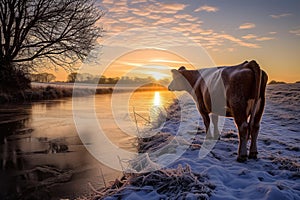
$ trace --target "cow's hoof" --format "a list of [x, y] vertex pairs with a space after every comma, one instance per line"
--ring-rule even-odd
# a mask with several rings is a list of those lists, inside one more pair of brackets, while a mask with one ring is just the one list
[[259, 153], [255, 152], [250, 152], [248, 158], [251, 159], [257, 159], [257, 154]]
[[243, 163], [247, 161], [247, 156], [240, 156], [237, 158], [237, 162]]

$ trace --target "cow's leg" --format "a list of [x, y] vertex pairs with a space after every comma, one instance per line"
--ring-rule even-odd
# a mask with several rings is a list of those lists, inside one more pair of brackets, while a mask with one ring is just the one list
[[213, 138], [215, 139], [219, 139], [220, 135], [218, 127], [218, 117], [220, 116], [213, 114], [212, 115], [212, 120], [214, 127], [214, 133]]
[[206, 132], [207, 136], [210, 132], [209, 125], [210, 127], [210, 118], [208, 113], [204, 112], [201, 112], [200, 110], [201, 117], [202, 115], [203, 120], [206, 130]]
[[246, 119], [248, 118], [244, 117], [240, 118], [235, 116], [235, 122], [238, 128], [239, 134], [239, 139], [238, 156], [237, 161], [239, 162], [243, 162], [247, 160], [247, 150], [248, 132], [249, 126], [247, 121]]
[[257, 139], [260, 126], [260, 123], [264, 108], [265, 102], [265, 97], [263, 97], [258, 101], [258, 105], [257, 105], [259, 108], [256, 114], [255, 115], [253, 125], [254, 126], [250, 127], [251, 143], [250, 148], [249, 159], [257, 159], [257, 153], [258, 155], [257, 146]]

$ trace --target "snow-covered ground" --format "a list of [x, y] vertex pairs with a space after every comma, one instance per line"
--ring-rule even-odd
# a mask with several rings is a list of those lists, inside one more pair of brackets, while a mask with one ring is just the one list
[[[300, 199], [300, 132], [299, 128], [300, 120], [300, 84], [285, 84], [283, 85], [269, 85], [267, 88], [267, 101], [258, 139], [258, 160], [249, 160], [244, 163], [240, 163], [236, 162], [238, 142], [237, 130], [232, 119], [228, 118], [225, 121], [220, 140], [218, 140], [212, 150], [203, 158], [199, 158], [199, 149], [203, 146], [203, 142], [205, 135], [203, 122], [198, 113], [193, 101], [186, 95], [182, 96], [179, 104], [171, 106], [168, 119], [159, 132], [176, 136], [176, 142], [173, 140], [166, 140], [165, 144], [158, 146], [149, 155], [151, 162], [162, 165], [168, 168], [177, 169], [180, 163], [183, 166], [189, 165], [192, 171], [207, 177], [210, 184], [215, 186], [209, 198], [214, 200], [237, 199], [286, 199], [290, 200], [295, 199]], [[169, 199], [158, 193], [154, 187], [145, 186], [147, 190], [128, 191], [121, 195], [123, 199]], [[198, 199], [194, 196], [190, 195], [188, 199]], [[188, 147], [192, 142], [194, 146]], [[116, 199], [110, 197], [106, 199]]]

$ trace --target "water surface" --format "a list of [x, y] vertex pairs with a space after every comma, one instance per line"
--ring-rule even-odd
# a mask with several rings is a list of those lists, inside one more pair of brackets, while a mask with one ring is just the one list
[[[72, 97], [67, 99], [55, 100], [26, 104], [0, 105], [0, 195], [0, 199], [6, 198], [11, 199], [15, 198], [19, 195], [25, 196], [36, 195], [45, 199], [50, 197], [63, 198], [69, 198], [90, 193], [89, 182], [96, 188], [100, 188], [119, 177], [122, 173], [103, 164], [93, 157], [86, 149], [79, 137], [74, 123], [72, 110], [76, 109], [82, 112], [88, 112], [85, 106], [72, 108]], [[136, 151], [134, 134], [129, 134], [123, 131], [114, 120], [115, 116], [112, 112], [112, 95], [108, 94], [85, 97], [75, 97], [80, 101], [84, 102], [93, 100], [95, 103], [95, 113], [99, 123], [111, 141], [120, 148], [134, 152]], [[167, 91], [150, 91], [146, 92], [136, 92], [131, 95], [127, 103], [128, 113], [122, 111], [124, 115], [124, 120], [131, 120], [130, 123], [135, 123], [137, 128], [146, 124], [148, 120], [152, 121], [153, 114], [151, 114], [154, 107], [166, 107], [172, 103], [174, 98], [173, 94]], [[114, 94], [114, 98], [122, 99], [125, 93]]]

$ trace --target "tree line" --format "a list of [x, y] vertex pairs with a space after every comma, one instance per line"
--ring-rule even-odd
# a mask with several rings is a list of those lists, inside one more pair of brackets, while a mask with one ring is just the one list
[[70, 73], [67, 78], [67, 82], [72, 83], [77, 82], [82, 83], [101, 84], [117, 84], [118, 82], [124, 84], [139, 84], [156, 83], [164, 85], [169, 83], [170, 81], [168, 78], [157, 80], [150, 76], [142, 78], [140, 77], [131, 77], [127, 76], [119, 77], [112, 77], [100, 76], [100, 78], [91, 74], [85, 73], [79, 74], [81, 73]]
[[[79, 73], [73, 72], [75, 73], [70, 73], [67, 78], [66, 82], [71, 83], [77, 82], [79, 83], [100, 84], [116, 84], [119, 82], [123, 84], [140, 84], [155, 83], [164, 85], [169, 83], [170, 81], [168, 78], [157, 80], [152, 77], [151, 76], [142, 78], [140, 77], [130, 77], [126, 76], [122, 77], [112, 77], [100, 76], [100, 77], [87, 73]], [[32, 82], [44, 82], [48, 83], [50, 82], [54, 82], [56, 78], [56, 76], [50, 73], [44, 72], [40, 73], [30, 74], [29, 77]]]

